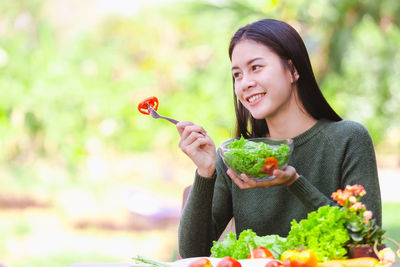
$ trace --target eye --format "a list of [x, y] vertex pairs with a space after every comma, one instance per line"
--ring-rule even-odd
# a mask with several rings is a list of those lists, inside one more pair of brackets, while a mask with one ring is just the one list
[[233, 72], [232, 74], [235, 80], [243, 76], [242, 75], [240, 72], [239, 72]]
[[254, 71], [259, 69], [263, 66], [259, 65], [252, 65], [252, 70]]

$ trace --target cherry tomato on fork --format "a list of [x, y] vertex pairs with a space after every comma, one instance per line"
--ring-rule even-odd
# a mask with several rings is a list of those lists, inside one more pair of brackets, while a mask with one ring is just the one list
[[157, 111], [159, 104], [159, 103], [158, 99], [154, 96], [147, 98], [139, 103], [138, 108], [139, 112], [140, 112], [143, 114], [148, 115], [150, 114], [148, 110], [147, 104], [148, 104], [153, 107], [153, 109]]

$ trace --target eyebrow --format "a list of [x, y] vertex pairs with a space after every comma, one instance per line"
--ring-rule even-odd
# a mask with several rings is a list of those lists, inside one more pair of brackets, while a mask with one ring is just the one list
[[[246, 61], [246, 65], [250, 65], [252, 63], [257, 60], [261, 60], [264, 58], [260, 57], [257, 57], [252, 59], [247, 62]], [[235, 66], [234, 67], [233, 65], [232, 70], [236, 69], [239, 69], [239, 67]]]

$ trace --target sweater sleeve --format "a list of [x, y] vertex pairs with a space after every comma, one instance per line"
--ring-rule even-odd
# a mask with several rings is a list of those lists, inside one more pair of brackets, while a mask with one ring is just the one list
[[[348, 185], [360, 184], [366, 189], [367, 195], [361, 199], [368, 209], [372, 211], [378, 225], [381, 225], [382, 213], [380, 189], [374, 148], [372, 140], [366, 128], [359, 123], [348, 121], [341, 121], [339, 125], [335, 125], [335, 127], [329, 128], [330, 134], [326, 136], [328, 140], [328, 144], [332, 147], [333, 154], [331, 156], [337, 164], [337, 168], [340, 169], [337, 183], [341, 190]], [[309, 209], [315, 210], [324, 205], [338, 205], [329, 196], [324, 194], [303, 176], [301, 176], [287, 189], [293, 194]], [[332, 188], [332, 193], [338, 189]]]
[[292, 185], [288, 187], [289, 192], [293, 194], [302, 202], [304, 206], [311, 210], [315, 210], [322, 206], [329, 205], [334, 206], [332, 205], [337, 205], [333, 200], [329, 198], [321, 192], [313, 185], [303, 176], [301, 175]]
[[218, 239], [221, 234], [232, 217], [232, 208], [231, 193], [227, 187], [224, 166], [220, 157], [217, 157], [217, 162], [216, 171], [211, 179], [202, 177], [196, 172], [195, 179], [193, 184], [187, 201], [183, 210], [178, 229], [178, 237], [179, 253], [182, 258], [192, 257], [209, 256], [213, 241]]
[[360, 124], [354, 122], [353, 131], [349, 135], [349, 139], [346, 145], [343, 160], [341, 164], [342, 168], [342, 178], [341, 185], [343, 189], [348, 185], [360, 184], [364, 187], [367, 193], [361, 200], [367, 209], [372, 211], [377, 224], [381, 226], [382, 222], [382, 207], [380, 189], [375, 153], [372, 139], [366, 128]]

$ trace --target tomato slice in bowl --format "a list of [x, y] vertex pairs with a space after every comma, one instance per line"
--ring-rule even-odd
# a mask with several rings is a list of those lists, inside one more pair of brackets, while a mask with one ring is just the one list
[[273, 171], [279, 167], [279, 164], [277, 159], [275, 158], [267, 158], [266, 157], [265, 162], [262, 168], [261, 173], [265, 173], [271, 175], [272, 175]]

